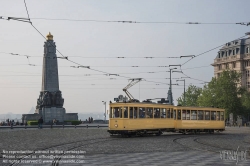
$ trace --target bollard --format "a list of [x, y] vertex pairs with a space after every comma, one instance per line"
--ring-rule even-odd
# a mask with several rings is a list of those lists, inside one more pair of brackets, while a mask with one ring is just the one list
[[85, 126], [88, 128], [88, 125]]

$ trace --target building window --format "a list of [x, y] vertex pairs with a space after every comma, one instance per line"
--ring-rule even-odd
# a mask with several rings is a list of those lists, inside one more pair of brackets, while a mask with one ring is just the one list
[[224, 51], [221, 52], [221, 57], [225, 56], [224, 55]]
[[249, 47], [246, 47], [246, 53], [249, 53]]
[[218, 73], [217, 75], [218, 79], [220, 77], [220, 73]]
[[226, 50], [225, 54], [226, 58], [228, 56], [228, 52]]
[[250, 75], [250, 71], [248, 70], [246, 70], [246, 78], [248, 79]]
[[218, 68], [218, 70], [221, 70], [221, 65], [219, 63]]
[[220, 53], [218, 53], [218, 58], [220, 58]]
[[226, 69], [229, 69], [229, 64], [226, 64]]
[[233, 50], [233, 55], [235, 55], [235, 50]]
[[246, 82], [246, 87], [249, 88], [250, 88], [250, 82]]

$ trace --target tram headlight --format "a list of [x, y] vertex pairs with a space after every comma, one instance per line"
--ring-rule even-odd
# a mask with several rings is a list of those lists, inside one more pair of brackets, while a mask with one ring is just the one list
[[118, 125], [117, 124], [114, 125], [117, 129]]

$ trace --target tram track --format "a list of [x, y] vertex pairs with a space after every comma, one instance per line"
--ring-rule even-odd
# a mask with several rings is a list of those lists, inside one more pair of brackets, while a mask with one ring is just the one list
[[[200, 140], [198, 139], [209, 136], [211, 135], [202, 135], [196, 136], [198, 135], [194, 135], [192, 136], [185, 136], [173, 139], [173, 142], [179, 145], [180, 145], [185, 148], [194, 150], [203, 151], [209, 152], [218, 153], [223, 149], [224, 150], [233, 150], [231, 149], [230, 149], [223, 147], [213, 145], [198, 141]], [[190, 140], [188, 141], [191, 145], [191, 146], [181, 142], [181, 141], [178, 140], [188, 139], [192, 138], [193, 138], [191, 142]], [[198, 148], [201, 144], [203, 146], [199, 148]], [[193, 144], [195, 141], [196, 145]]]
[[[114, 140], [113, 138], [107, 137], [101, 137], [99, 138], [94, 138], [84, 139], [82, 140], [69, 142], [56, 145], [41, 149], [35, 149], [33, 153], [25, 154], [24, 157], [16, 159], [17, 161], [10, 164], [8, 165], [11, 166], [16, 166], [22, 164], [21, 161], [27, 159], [31, 157], [31, 155], [34, 155], [35, 153], [35, 151], [42, 151], [53, 150], [55, 148], [59, 148], [55, 150], [61, 149], [59, 150], [63, 151], [72, 150], [86, 145], [96, 143], [96, 142], [90, 143], [85, 143], [88, 142], [98, 140], [97, 142], [101, 142], [103, 142], [100, 140], [107, 139]], [[73, 145], [80, 143], [81, 143], [84, 142], [84, 144], [76, 145], [78, 146], [73, 146], [73, 148], [67, 148], [68, 146]]]

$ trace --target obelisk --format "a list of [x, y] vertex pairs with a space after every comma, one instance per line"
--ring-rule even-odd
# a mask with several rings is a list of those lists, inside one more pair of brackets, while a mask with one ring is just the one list
[[56, 48], [55, 42], [53, 40], [53, 34], [52, 36], [50, 32], [47, 36], [47, 40], [44, 44], [43, 69], [42, 67], [42, 86], [40, 94], [38, 99], [37, 100], [36, 113], [40, 114], [45, 122], [45, 123], [52, 122], [54, 118], [55, 119], [59, 122], [64, 122], [65, 108], [63, 108], [64, 98], [63, 100], [61, 92], [59, 89], [58, 67], [57, 61]]

